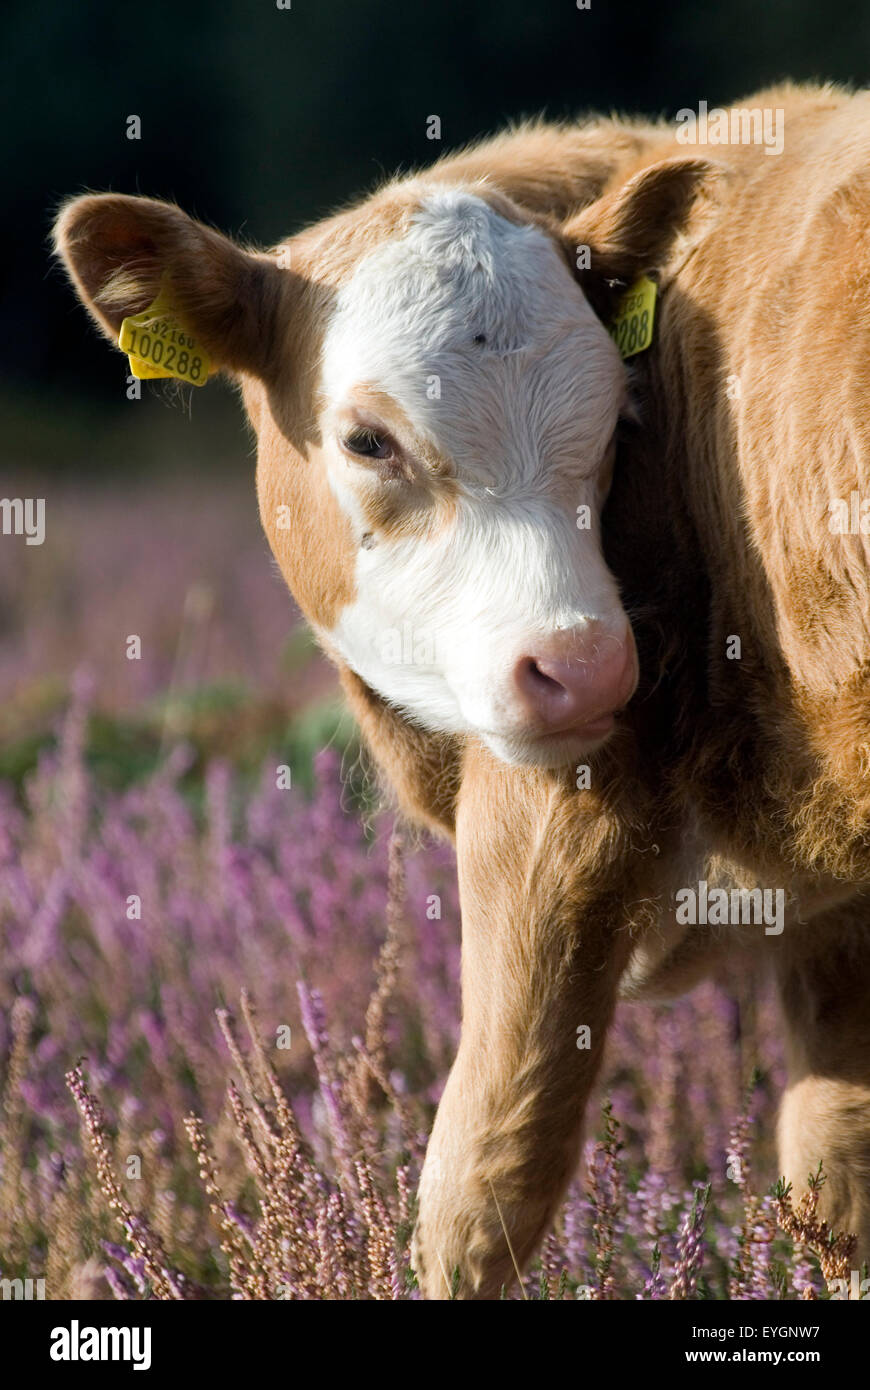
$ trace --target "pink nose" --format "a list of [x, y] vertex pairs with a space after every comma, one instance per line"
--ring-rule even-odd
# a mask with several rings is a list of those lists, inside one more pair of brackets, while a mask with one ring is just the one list
[[529, 723], [542, 733], [556, 733], [576, 730], [600, 738], [612, 728], [614, 713], [630, 699], [637, 681], [637, 658], [633, 637], [628, 624], [618, 636], [593, 621], [585, 626], [553, 634], [535, 644], [532, 652], [520, 657], [514, 668], [514, 695]]

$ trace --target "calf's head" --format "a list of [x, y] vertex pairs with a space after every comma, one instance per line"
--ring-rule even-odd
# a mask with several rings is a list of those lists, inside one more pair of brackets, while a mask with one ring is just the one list
[[116, 338], [121, 320], [148, 307], [161, 287], [217, 366], [239, 377], [258, 443], [258, 488], [263, 525], [287, 581], [326, 648], [384, 698], [426, 729], [478, 736], [506, 761], [556, 766], [592, 750], [605, 739], [636, 685], [637, 665], [631, 629], [601, 551], [599, 518], [610, 480], [617, 420], [626, 402], [626, 370], [603, 324], [618, 288], [660, 263], [685, 217], [704, 162], [674, 159], [650, 168], [561, 226], [535, 219], [486, 183], [455, 187], [422, 177], [392, 184], [359, 207], [310, 229], [269, 253], [248, 252], [165, 203], [114, 195], [84, 196], [64, 208], [56, 241], [79, 292], [104, 330]]

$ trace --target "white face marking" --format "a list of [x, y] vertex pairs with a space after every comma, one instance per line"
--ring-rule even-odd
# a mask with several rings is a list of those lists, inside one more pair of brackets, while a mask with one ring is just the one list
[[[378, 480], [367, 467], [348, 459], [337, 440], [355, 389], [364, 384], [388, 395], [412, 424], [415, 436], [451, 464], [456, 504], [428, 534], [374, 533], [372, 547], [358, 550], [356, 598], [326, 637], [353, 669], [384, 697], [429, 729], [477, 733], [501, 756], [513, 761], [553, 762], [574, 754], [565, 738], [542, 740], [516, 701], [512, 675], [519, 658], [546, 646], [554, 634], [596, 623], [596, 631], [625, 637], [626, 622], [615, 583], [601, 557], [598, 518], [606, 489], [605, 462], [625, 390], [624, 369], [614, 346], [551, 239], [538, 227], [515, 225], [471, 192], [439, 189], [426, 197], [408, 232], [369, 254], [340, 293], [324, 345], [322, 387], [328, 404], [324, 424], [331, 486], [361, 541], [372, 488], [403, 488], [402, 482]], [[578, 508], [589, 508], [590, 529], [578, 528]]]

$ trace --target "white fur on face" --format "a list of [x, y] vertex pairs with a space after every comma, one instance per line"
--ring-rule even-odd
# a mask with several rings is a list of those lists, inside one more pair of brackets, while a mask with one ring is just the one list
[[[365, 530], [365, 497], [371, 487], [402, 488], [402, 482], [373, 482], [370, 470], [345, 458], [331, 423], [362, 384], [389, 395], [409, 420], [418, 439], [450, 463], [459, 500], [422, 534], [376, 534], [358, 556], [356, 597], [326, 638], [356, 672], [381, 695], [429, 729], [479, 734], [501, 756], [513, 761], [546, 761], [511, 702], [510, 674], [518, 658], [549, 634], [593, 620], [617, 634], [626, 626], [614, 580], [603, 562], [597, 521], [606, 485], [604, 465], [625, 391], [625, 375], [617, 350], [585, 299], [553, 241], [540, 228], [513, 224], [471, 192], [438, 189], [425, 197], [408, 233], [385, 244], [364, 259], [340, 294], [324, 345], [322, 387], [329, 406], [325, 415], [330, 481], [360, 540]], [[578, 508], [590, 508], [592, 529], [578, 529]]]

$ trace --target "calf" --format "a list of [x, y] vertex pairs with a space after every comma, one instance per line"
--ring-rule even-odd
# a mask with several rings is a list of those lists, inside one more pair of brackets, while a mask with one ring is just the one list
[[[265, 253], [244, 250], [165, 203], [113, 195], [78, 197], [61, 212], [56, 242], [81, 297], [110, 337], [157, 298], [214, 367], [237, 377], [258, 441], [257, 484], [263, 525], [288, 584], [335, 664], [369, 747], [407, 815], [456, 841], [463, 925], [463, 1033], [434, 1126], [420, 1188], [413, 1262], [426, 1297], [495, 1298], [535, 1249], [577, 1164], [583, 1114], [618, 995], [652, 998], [688, 987], [727, 957], [770, 963], [780, 979], [792, 1074], [781, 1117], [782, 1168], [800, 1187], [821, 1158], [829, 1175], [826, 1214], [870, 1244], [870, 1072], [866, 978], [870, 971], [861, 890], [870, 875], [870, 601], [864, 533], [835, 534], [828, 503], [860, 490], [866, 473], [867, 191], [870, 103], [831, 90], [779, 88], [753, 104], [784, 112], [784, 153], [749, 144], [688, 153], [670, 126], [610, 121], [519, 129], [384, 187], [363, 203]], [[654, 345], [626, 366], [607, 331], [619, 294], [643, 271], [657, 277], [660, 301]], [[721, 888], [764, 889], [783, 910], [746, 923], [748, 898], [716, 897]]]

